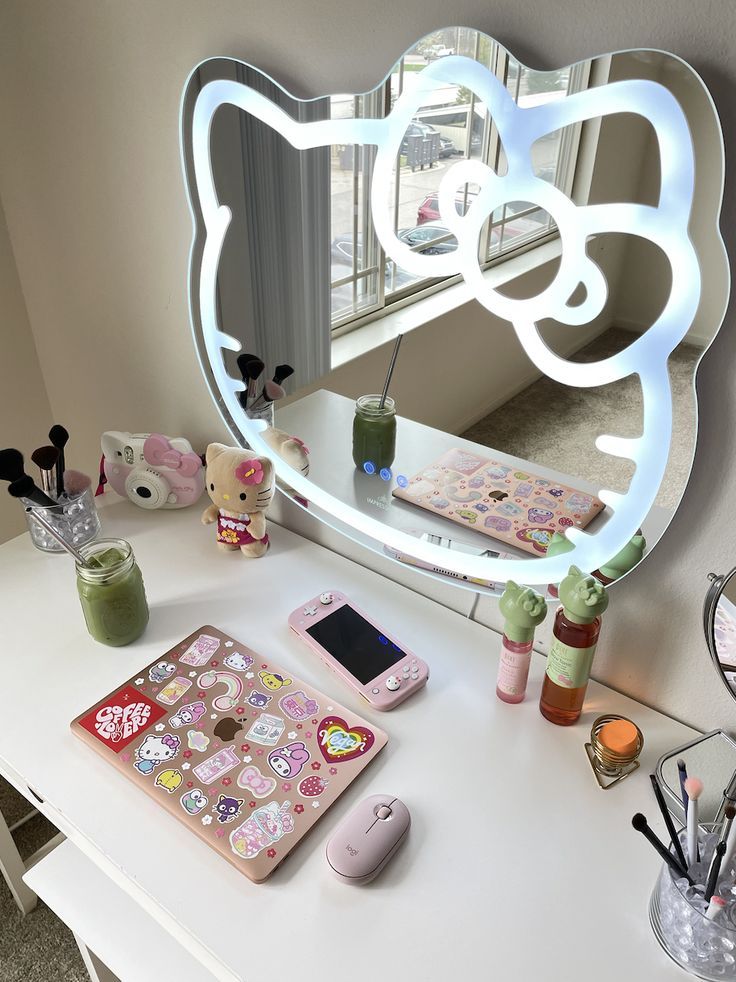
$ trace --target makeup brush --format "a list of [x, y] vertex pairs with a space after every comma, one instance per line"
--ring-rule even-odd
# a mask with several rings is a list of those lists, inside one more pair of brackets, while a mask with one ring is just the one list
[[294, 369], [287, 364], [285, 364], [276, 366], [272, 381], [278, 385], [282, 385], [285, 380], [294, 374]]
[[658, 838], [648, 825], [646, 817], [640, 813], [636, 813], [632, 819], [632, 825], [634, 829], [642, 833], [656, 850], [664, 861], [668, 864], [677, 878], [685, 877], [692, 886], [693, 881], [686, 869], [682, 868], [677, 860], [673, 855]]
[[711, 898], [705, 914], [706, 919], [714, 920], [718, 914], [724, 910], [726, 906], [726, 901], [720, 896], [716, 895]]
[[678, 773], [682, 800], [685, 811], [687, 814], [688, 798], [685, 788], [685, 783], [688, 777], [685, 761], [680, 757], [677, 762]]
[[656, 774], [650, 774], [650, 778], [655, 796], [664, 820], [671, 842], [675, 849], [679, 861], [683, 868], [687, 868], [687, 863], [679, 837], [676, 831], [670, 814], [665, 802]]
[[29, 475], [24, 474], [22, 477], [9, 483], [8, 488], [10, 495], [16, 498], [25, 498], [31, 501], [40, 507], [52, 507], [56, 505], [56, 502], [37, 487]]
[[71, 469], [65, 469], [63, 477], [65, 492], [68, 497], [74, 497], [79, 495], [91, 487], [91, 478], [82, 472]]
[[697, 863], [698, 859], [698, 800], [703, 790], [703, 783], [699, 778], [689, 776], [683, 785], [688, 797], [687, 816], [687, 849], [688, 859], [691, 866]]
[[281, 386], [271, 380], [265, 382], [263, 390], [255, 401], [249, 407], [251, 411], [265, 408], [266, 405], [285, 397], [285, 391]]
[[[724, 857], [724, 861], [727, 869], [733, 869], [734, 861], [736, 857], [736, 821], [732, 820], [726, 838], [727, 847]], [[726, 809], [726, 817], [731, 811], [736, 817], [736, 806], [729, 804]]]
[[733, 822], [736, 817], [736, 807], [730, 802], [726, 807], [723, 821], [719, 838], [719, 840], [727, 841], [730, 834]]
[[724, 854], [726, 849], [726, 841], [720, 841], [715, 848], [708, 874], [704, 898], [709, 903], [716, 887]]
[[379, 409], [383, 410], [390, 383], [393, 373], [399, 349], [403, 338], [403, 334], [398, 334], [388, 369], [381, 398], [379, 404]]
[[60, 454], [58, 449], [53, 446], [46, 446], [35, 449], [31, 456], [32, 461], [38, 466], [41, 477], [41, 486], [45, 493], [50, 495], [53, 494], [56, 488], [56, 482], [52, 474], [57, 466]]
[[0, 451], [0, 479], [7, 481], [13, 487], [13, 491], [9, 486], [9, 493], [15, 497], [26, 497], [43, 507], [51, 506], [56, 503], [42, 492], [25, 472], [23, 456], [21, 452], [13, 448], [9, 448]]
[[237, 358], [238, 365], [247, 388], [248, 403], [256, 398], [257, 390], [257, 380], [264, 368], [264, 363], [260, 358], [252, 356], [242, 355]]
[[250, 361], [257, 360], [257, 356], [249, 353], [241, 353], [236, 359], [239, 371], [244, 381], [246, 380], [246, 372], [245, 367]]
[[0, 479], [10, 482], [17, 480], [25, 475], [24, 460], [22, 453], [16, 449], [12, 448], [0, 450]]
[[59, 451], [59, 455], [56, 467], [56, 490], [57, 498], [65, 494], [65, 447], [69, 439], [69, 434], [65, 427], [59, 424], [54, 424], [49, 431], [49, 439], [51, 443]]
[[715, 818], [716, 824], [722, 820], [726, 806], [730, 803], [736, 804], [736, 770], [730, 780], [729, 784], [724, 790], [722, 800]]

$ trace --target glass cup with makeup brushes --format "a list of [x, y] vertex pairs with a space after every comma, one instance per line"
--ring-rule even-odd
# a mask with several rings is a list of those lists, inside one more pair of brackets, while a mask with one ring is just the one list
[[43, 525], [33, 520], [33, 512], [44, 518], [71, 546], [78, 547], [89, 542], [97, 537], [101, 527], [92, 490], [89, 487], [76, 494], [72, 494], [47, 507], [41, 507], [26, 499], [21, 499], [26, 508], [26, 520], [31, 540], [36, 548], [44, 552], [58, 553], [63, 551], [63, 547], [47, 530]]
[[[723, 862], [713, 897], [721, 899], [713, 903], [705, 902], [702, 885], [707, 879], [711, 860], [721, 829], [720, 825], [700, 825], [698, 837], [701, 861], [689, 869], [696, 886], [690, 885], [685, 877], [678, 877], [667, 864], [662, 867], [649, 903], [649, 917], [655, 936], [669, 956], [686, 971], [709, 982], [736, 980], [736, 888], [731, 862]], [[684, 834], [680, 839], [685, 847]]]

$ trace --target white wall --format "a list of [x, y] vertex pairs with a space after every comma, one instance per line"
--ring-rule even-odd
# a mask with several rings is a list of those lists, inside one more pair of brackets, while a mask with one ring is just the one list
[[[257, 64], [300, 95], [369, 89], [414, 40], [452, 20], [487, 30], [534, 67], [551, 68], [607, 50], [646, 45], [672, 50], [694, 64], [711, 88], [723, 119], [728, 154], [736, 152], [736, 83], [734, 9], [716, 0], [694, 4], [687, 0], [620, 0], [615, 4], [563, 0], [546, 17], [532, 0], [457, 0], [450, 10], [444, 0], [359, 3], [219, 0], [156, 0], [67, 0], [61, 5], [35, 0], [6, 0], [0, 13], [0, 190], [33, 332], [54, 413], [72, 430], [82, 465], [94, 469], [100, 430], [114, 426], [184, 433], [201, 442], [224, 435], [198, 369], [189, 336], [185, 285], [190, 223], [179, 174], [177, 116], [180, 93], [188, 71], [199, 60], [215, 54], [238, 56]], [[700, 610], [707, 571], [736, 563], [736, 544], [730, 499], [736, 476], [736, 347], [730, 316], [700, 374], [701, 442], [687, 499], [662, 543], [635, 575], [615, 589], [596, 666], [597, 677], [696, 726], [729, 725], [736, 715], [709, 666], [700, 630]], [[723, 229], [733, 251], [736, 211], [732, 180], [727, 190]], [[445, 602], [465, 605], [466, 598], [446, 589]], [[482, 604], [482, 617], [493, 618], [491, 604]]]
[[[52, 424], [51, 413], [16, 268], [4, 214], [0, 204], [0, 448], [13, 447], [22, 450], [26, 459], [26, 471], [35, 476], [35, 468], [30, 459], [31, 453], [39, 446], [48, 444], [48, 432]], [[0, 542], [23, 531], [26, 526], [21, 504], [8, 496], [3, 484], [0, 488]]]

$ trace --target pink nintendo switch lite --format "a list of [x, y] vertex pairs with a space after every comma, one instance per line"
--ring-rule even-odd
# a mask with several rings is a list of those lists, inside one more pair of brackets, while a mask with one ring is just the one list
[[563, 532], [570, 527], [585, 528], [605, 506], [599, 498], [569, 486], [456, 447], [415, 475], [405, 486], [393, 489], [393, 495], [464, 526], [538, 556], [545, 554], [554, 532]]
[[301, 680], [293, 678], [249, 648], [212, 626], [203, 626], [71, 722], [71, 730], [207, 844], [256, 883], [265, 880], [388, 741], [382, 731]]
[[325, 664], [372, 705], [375, 709], [383, 711], [392, 709], [426, 684], [430, 673], [426, 663], [402, 646], [339, 591], [326, 591], [292, 612], [288, 620], [290, 628], [319, 655]]

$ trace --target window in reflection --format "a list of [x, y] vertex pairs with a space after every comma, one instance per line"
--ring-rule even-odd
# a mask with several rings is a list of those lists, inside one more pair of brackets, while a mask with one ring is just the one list
[[[416, 251], [430, 256], [457, 249], [457, 242], [441, 218], [438, 201], [438, 188], [449, 167], [459, 159], [479, 159], [501, 176], [507, 172], [507, 162], [497, 130], [485, 106], [468, 87], [448, 84], [438, 86], [428, 95], [405, 132], [393, 171], [388, 203], [397, 237]], [[406, 303], [447, 282], [414, 276], [386, 257], [372, 227], [369, 194], [375, 150], [369, 147], [334, 146], [331, 153], [332, 328], [344, 328], [393, 303]], [[496, 43], [467, 29], [453, 28], [428, 36], [397, 63], [383, 85], [365, 97], [332, 96], [332, 118], [381, 118], [388, 114], [401, 95], [415, 87], [419, 73], [434, 60], [456, 54], [474, 58], [500, 77], [518, 105], [531, 108], [584, 89], [589, 84], [590, 61], [552, 72], [534, 72], [521, 65]], [[553, 217], [528, 202], [510, 202], [488, 216], [479, 239], [479, 261], [483, 267], [491, 266], [556, 235]], [[536, 174], [571, 195], [582, 128], [578, 125], [550, 133], [535, 143], [532, 154]], [[455, 200], [458, 214], [465, 214], [479, 191], [477, 184], [459, 186]]]

